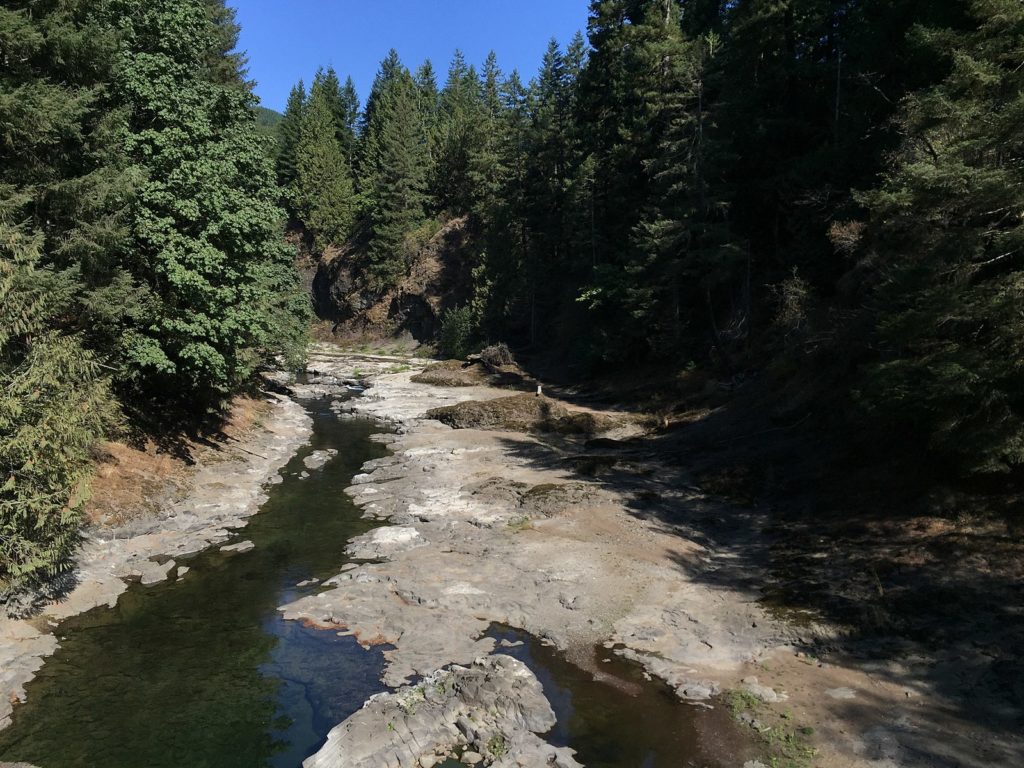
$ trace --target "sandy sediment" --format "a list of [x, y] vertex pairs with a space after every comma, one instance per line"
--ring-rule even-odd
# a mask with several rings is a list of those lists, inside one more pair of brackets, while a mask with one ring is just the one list
[[190, 481], [191, 489], [185, 498], [168, 506], [155, 517], [139, 520], [120, 528], [88, 530], [74, 567], [75, 586], [62, 598], [48, 605], [30, 619], [0, 618], [0, 729], [9, 724], [13, 704], [25, 698], [25, 687], [59, 643], [50, 630], [64, 619], [103, 605], [114, 606], [132, 578], [148, 584], [182, 576], [187, 569], [177, 560], [229, 539], [266, 500], [265, 487], [308, 439], [312, 428], [311, 420], [300, 405], [286, 397], [273, 396], [273, 407], [261, 428], [250, 433], [235, 447], [227, 447], [216, 462], [201, 465]]

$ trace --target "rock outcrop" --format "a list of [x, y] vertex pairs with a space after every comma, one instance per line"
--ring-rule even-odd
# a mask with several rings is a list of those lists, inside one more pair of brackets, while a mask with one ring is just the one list
[[572, 749], [552, 747], [537, 736], [555, 725], [555, 716], [536, 677], [523, 663], [502, 654], [479, 659], [469, 667], [454, 665], [431, 674], [416, 684], [370, 698], [361, 710], [333, 729], [321, 751], [303, 762], [303, 768], [430, 768], [452, 757], [464, 763], [508, 768], [542, 766], [558, 768], [580, 768]]

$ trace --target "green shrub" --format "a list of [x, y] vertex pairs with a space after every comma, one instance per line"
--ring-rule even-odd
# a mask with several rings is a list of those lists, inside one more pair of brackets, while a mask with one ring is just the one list
[[475, 325], [472, 310], [468, 307], [448, 309], [443, 315], [439, 345], [442, 356], [460, 359], [466, 357], [471, 350], [472, 341], [475, 334]]

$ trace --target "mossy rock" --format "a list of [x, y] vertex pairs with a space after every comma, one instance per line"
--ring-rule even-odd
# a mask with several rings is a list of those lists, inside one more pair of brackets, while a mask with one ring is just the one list
[[521, 432], [548, 432], [585, 435], [607, 431], [624, 425], [623, 417], [585, 412], [572, 412], [559, 402], [546, 397], [523, 393], [487, 401], [472, 401], [436, 408], [427, 412], [427, 417], [440, 421], [456, 429], [488, 429]]
[[448, 360], [431, 365], [421, 372], [411, 378], [412, 382], [437, 386], [458, 387], [480, 386], [488, 383], [487, 374], [477, 365], [468, 365], [458, 360]]

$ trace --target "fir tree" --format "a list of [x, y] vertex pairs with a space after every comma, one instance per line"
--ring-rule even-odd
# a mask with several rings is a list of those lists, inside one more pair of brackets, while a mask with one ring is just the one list
[[356, 206], [354, 189], [348, 159], [337, 133], [345, 126], [339, 126], [341, 104], [339, 87], [336, 75], [320, 72], [316, 77], [303, 113], [300, 138], [296, 151], [296, 178], [293, 185], [293, 196], [299, 216], [319, 249], [342, 242], [348, 237], [355, 218]]
[[350, 173], [354, 173], [356, 152], [357, 148], [360, 111], [360, 101], [352, 78], [349, 75], [341, 88], [336, 111], [336, 122], [338, 126], [338, 139], [341, 145], [343, 153], [348, 161]]
[[367, 112], [362, 161], [363, 188], [368, 202], [371, 236], [367, 274], [372, 285], [380, 289], [395, 284], [406, 270], [408, 236], [425, 219], [427, 156], [415, 82], [393, 50], [384, 62], [375, 82]]
[[80, 337], [59, 332], [55, 320], [71, 300], [68, 281], [58, 272], [39, 270], [42, 237], [28, 235], [0, 217], [0, 471], [0, 595], [38, 583], [63, 569], [76, 544], [80, 511], [87, 498], [91, 467], [91, 449], [118, 421], [118, 413], [108, 382], [93, 354], [82, 348]]
[[277, 161], [277, 168], [278, 180], [282, 187], [289, 188], [294, 182], [297, 175], [297, 152], [301, 137], [301, 132], [305, 106], [307, 98], [304, 84], [301, 80], [291, 89], [282, 122], [280, 127], [281, 145]]
[[481, 101], [481, 84], [474, 68], [468, 65], [461, 51], [456, 51], [449, 69], [445, 87], [441, 90], [436, 161], [432, 186], [439, 207], [463, 215], [471, 210], [476, 193], [470, 174], [471, 159], [484, 140], [481, 128], [483, 109]]
[[419, 118], [423, 134], [422, 141], [425, 147], [426, 156], [428, 165], [432, 166], [436, 159], [438, 122], [440, 106], [440, 93], [438, 89], [436, 75], [432, 64], [428, 59], [417, 71], [414, 79], [416, 90]]
[[881, 263], [881, 284], [872, 297], [883, 358], [866, 373], [861, 397], [865, 402], [883, 413], [887, 421], [901, 426], [963, 472], [1005, 472], [1024, 463], [1024, 373], [1021, 368], [1021, 304], [1024, 299], [1024, 165], [1020, 149], [1024, 146], [1024, 69], [1024, 8], [1013, 0], [975, 0], [970, 6], [978, 25], [965, 33], [943, 28], [920, 31], [920, 43], [951, 64], [949, 75], [942, 82], [907, 99], [901, 116], [905, 139], [882, 188], [861, 198], [871, 209], [867, 264]]

